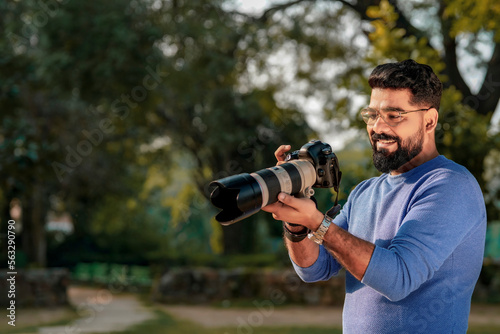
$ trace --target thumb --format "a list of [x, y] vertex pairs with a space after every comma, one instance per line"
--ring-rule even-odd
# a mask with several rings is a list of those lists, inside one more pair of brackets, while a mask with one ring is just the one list
[[294, 207], [298, 205], [298, 203], [296, 203], [297, 199], [297, 198], [288, 194], [281, 192], [278, 196], [278, 200], [282, 203], [292, 207]]

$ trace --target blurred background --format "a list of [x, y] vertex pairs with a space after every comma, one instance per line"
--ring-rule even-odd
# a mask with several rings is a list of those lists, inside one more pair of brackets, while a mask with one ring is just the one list
[[[275, 165], [274, 150], [283, 143], [298, 149], [310, 139], [320, 139], [331, 144], [338, 157], [343, 175], [340, 197], [344, 202], [352, 188], [364, 179], [378, 175], [371, 162], [371, 148], [358, 112], [369, 100], [368, 75], [377, 64], [410, 58], [431, 65], [445, 85], [437, 134], [438, 152], [468, 168], [481, 184], [488, 211], [488, 234], [484, 265], [473, 299], [482, 307], [496, 306], [500, 301], [500, 5], [495, 0], [338, 0], [334, 1], [128, 0], [87, 1], [79, 0], [0, 0], [0, 230], [1, 304], [9, 306], [7, 273], [15, 270], [18, 316], [28, 309], [32, 316], [19, 319], [16, 326], [31, 325], [36, 333], [40, 324], [27, 321], [38, 311], [85, 305], [111, 306], [126, 293], [143, 297], [142, 303], [208, 305], [227, 311], [237, 306], [247, 307], [243, 329], [266, 333], [266, 312], [281, 304], [337, 307], [343, 303], [343, 277], [326, 284], [304, 285], [291, 273], [288, 256], [283, 246], [281, 225], [263, 212], [225, 228], [212, 218], [218, 211], [208, 202], [210, 181], [238, 173], [251, 172]], [[183, 332], [173, 309], [169, 313], [150, 310], [148, 323], [160, 323], [165, 332]], [[330, 208], [334, 193], [324, 189], [316, 191], [321, 210]], [[208, 328], [184, 326], [193, 332], [212, 333]], [[15, 264], [9, 251], [9, 240], [15, 240]], [[47, 314], [39, 323], [56, 321]], [[81, 312], [69, 313], [71, 319], [84, 316]], [[130, 331], [156, 333], [153, 328]], [[261, 317], [246, 318], [259, 310]], [[58, 321], [68, 321], [66, 312]]]

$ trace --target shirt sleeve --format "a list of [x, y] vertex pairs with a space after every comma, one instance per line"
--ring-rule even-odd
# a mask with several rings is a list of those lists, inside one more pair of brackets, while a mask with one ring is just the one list
[[420, 287], [423, 283], [432, 278], [434, 274], [462, 241], [472, 230], [485, 228], [486, 216], [482, 195], [476, 181], [459, 174], [449, 173], [435, 177], [421, 193], [416, 195], [403, 222], [396, 235], [387, 248], [376, 246], [364, 276], [362, 282], [393, 301], [401, 300]]
[[304, 268], [299, 266], [291, 260], [293, 266], [295, 271], [300, 278], [305, 282], [310, 283], [320, 281], [325, 281], [338, 273], [341, 268], [340, 264], [334, 259], [322, 245], [320, 245], [320, 251], [317, 260], [309, 267]]

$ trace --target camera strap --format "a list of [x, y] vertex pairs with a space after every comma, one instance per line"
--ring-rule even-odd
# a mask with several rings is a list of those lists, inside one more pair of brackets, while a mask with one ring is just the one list
[[342, 205], [338, 204], [338, 198], [339, 192], [337, 192], [335, 200], [335, 203], [333, 207], [329, 209], [326, 213], [326, 215], [333, 219], [340, 211], [341, 210], [341, 206]]

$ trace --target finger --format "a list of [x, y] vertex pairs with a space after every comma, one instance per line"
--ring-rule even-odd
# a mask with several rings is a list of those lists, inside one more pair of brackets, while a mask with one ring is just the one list
[[278, 196], [278, 201], [282, 203], [293, 208], [300, 208], [303, 204], [304, 206], [304, 198], [298, 198], [288, 194], [281, 192]]
[[288, 222], [305, 226], [311, 229], [317, 228], [321, 222], [324, 216], [316, 207], [315, 203], [311, 199], [305, 198], [298, 198], [281, 192], [278, 196], [279, 203], [282, 203], [282, 209], [272, 212], [280, 217], [280, 219]]
[[272, 204], [270, 204], [260, 209], [262, 210], [262, 211], [274, 213], [275, 212], [281, 207], [284, 205], [280, 202], [276, 202]]
[[275, 152], [274, 154], [277, 160], [280, 161], [284, 161], [286, 157], [286, 152], [288, 152], [291, 148], [291, 146], [289, 145], [281, 145]]

